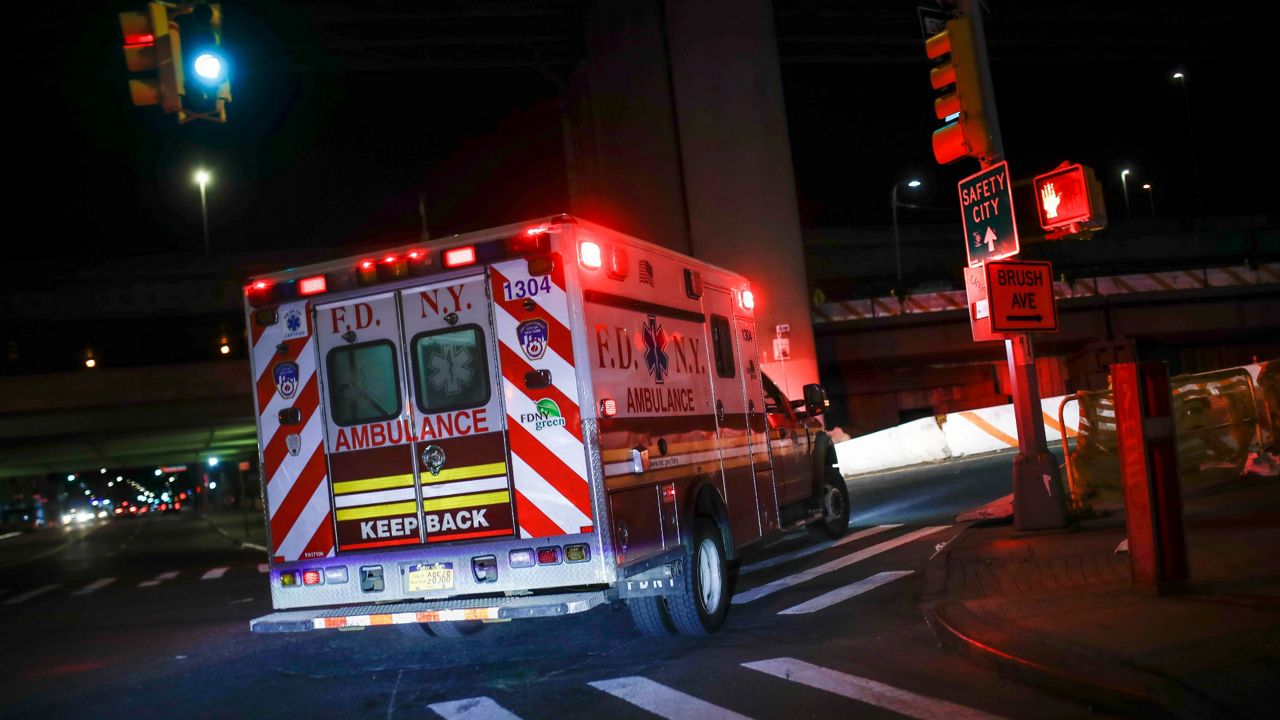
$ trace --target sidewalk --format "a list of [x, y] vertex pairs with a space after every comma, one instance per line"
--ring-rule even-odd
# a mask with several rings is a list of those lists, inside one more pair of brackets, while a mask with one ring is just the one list
[[1251, 475], [1183, 499], [1191, 582], [1187, 593], [1155, 598], [1130, 591], [1129, 555], [1113, 552], [1125, 535], [1123, 510], [1103, 518], [1078, 523], [1066, 532], [1050, 534], [1017, 534], [1010, 524], [972, 524], [929, 562], [921, 609], [937, 635], [953, 647], [1012, 676], [1129, 716], [1214, 717], [1274, 717], [1280, 705], [1280, 478]]
[[218, 509], [216, 510], [202, 510], [199, 515], [200, 519], [208, 524], [217, 532], [246, 549], [266, 552], [266, 533], [262, 511], [256, 510], [247, 512], [231, 509]]

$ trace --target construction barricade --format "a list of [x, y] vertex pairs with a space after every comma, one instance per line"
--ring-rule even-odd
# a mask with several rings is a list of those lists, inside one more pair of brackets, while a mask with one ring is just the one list
[[[1214, 372], [1175, 376], [1171, 380], [1180, 483], [1185, 491], [1237, 477], [1243, 472], [1251, 450], [1262, 445], [1257, 394], [1249, 368], [1235, 368]], [[1062, 406], [1075, 402], [1079, 404], [1079, 424], [1075, 447], [1066, 446], [1066, 471], [1073, 507], [1077, 509], [1096, 504], [1119, 504], [1123, 496], [1118, 458], [1113, 392], [1109, 391], [1083, 392], [1063, 398]]]

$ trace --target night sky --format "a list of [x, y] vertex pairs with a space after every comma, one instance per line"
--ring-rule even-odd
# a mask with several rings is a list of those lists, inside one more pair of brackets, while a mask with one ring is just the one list
[[[568, 205], [556, 85], [529, 69], [342, 69], [340, 61], [319, 69], [290, 66], [287, 49], [308, 46], [314, 57], [326, 54], [325, 41], [312, 32], [304, 6], [275, 3], [225, 3], [227, 44], [236, 62], [227, 125], [199, 122], [180, 127], [156, 108], [134, 108], [128, 100], [116, 13], [143, 3], [51, 3], [14, 10], [18, 37], [3, 45], [8, 175], [1, 212], [8, 224], [6, 249], [11, 260], [57, 259], [74, 264], [201, 247], [199, 191], [189, 178], [195, 166], [205, 164], [216, 174], [208, 196], [214, 250], [240, 252], [401, 241], [418, 234], [418, 195], [425, 194], [432, 234], [466, 231], [566, 209]], [[1015, 177], [1040, 173], [1067, 159], [1092, 165], [1106, 184], [1113, 219], [1121, 205], [1118, 170], [1131, 166], [1130, 188], [1153, 182], [1158, 212], [1183, 213], [1192, 207], [1187, 117], [1180, 89], [1170, 78], [1179, 49], [1163, 39], [1160, 3], [1150, 3], [1151, 28], [1125, 57], [1099, 57], [1082, 33], [1076, 54], [1054, 49], [1054, 57], [1036, 57], [1032, 47], [1006, 53], [998, 44], [1002, 14], [1019, 12], [1010, 3], [995, 3], [987, 25], [1005, 149]], [[786, 63], [782, 69], [803, 226], [888, 225], [887, 195], [895, 176], [925, 171], [938, 189], [926, 204], [955, 207], [955, 180], [978, 169], [973, 160], [940, 169], [932, 160], [928, 137], [936, 126], [922, 43], [918, 61], [882, 63]], [[1203, 47], [1186, 63], [1202, 194], [1208, 215], [1275, 213], [1272, 88], [1261, 82], [1262, 30], [1275, 23], [1248, 9], [1266, 5], [1206, 4], [1203, 28], [1223, 48], [1220, 58]], [[1105, 19], [1082, 17], [1064, 25], [1063, 33], [1105, 29]], [[917, 20], [904, 14], [902, 37], [919, 39]], [[920, 214], [915, 221], [953, 222], [945, 211]], [[1133, 193], [1135, 215], [1147, 197]]]

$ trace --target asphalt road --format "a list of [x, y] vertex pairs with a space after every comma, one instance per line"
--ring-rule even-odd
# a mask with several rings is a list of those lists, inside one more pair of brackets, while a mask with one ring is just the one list
[[406, 634], [398, 627], [263, 636], [248, 633], [249, 619], [270, 612], [261, 553], [244, 550], [192, 515], [160, 516], [115, 522], [88, 531], [38, 533], [0, 540], [0, 668], [0, 716], [7, 718], [513, 718], [703, 718], [950, 717], [1075, 718], [1090, 715], [1089, 708], [1016, 684], [939, 647], [916, 606], [926, 560], [957, 531], [954, 514], [1008, 493], [1011, 458], [1006, 456], [854, 479], [850, 484], [855, 513], [850, 536], [837, 546], [794, 535], [747, 558], [727, 627], [711, 638], [644, 638], [631, 625], [629, 613], [606, 607], [568, 617], [493, 624], [474, 637], [455, 639]]

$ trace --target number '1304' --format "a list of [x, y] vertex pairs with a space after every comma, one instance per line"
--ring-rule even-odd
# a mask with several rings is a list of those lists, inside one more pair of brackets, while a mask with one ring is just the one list
[[551, 284], [547, 275], [540, 278], [529, 278], [525, 280], [508, 281], [503, 283], [504, 300], [521, 299], [527, 297], [535, 297], [541, 294], [545, 295], [551, 293]]

